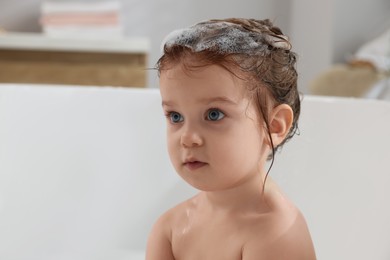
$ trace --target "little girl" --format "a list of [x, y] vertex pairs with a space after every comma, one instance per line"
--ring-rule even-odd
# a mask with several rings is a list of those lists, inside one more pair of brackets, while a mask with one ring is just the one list
[[167, 141], [170, 158], [178, 174], [187, 182], [200, 191], [197, 195], [169, 210], [157, 220], [149, 237], [146, 256], [146, 260], [263, 260], [312, 260], [316, 259], [311, 238], [304, 218], [300, 212], [267, 175], [266, 165], [267, 159], [274, 159], [275, 151], [294, 135], [300, 111], [300, 99], [297, 89], [296, 54], [290, 51], [291, 46], [286, 36], [268, 20], [234, 19], [212, 20], [200, 23], [186, 29], [173, 32], [166, 38], [163, 55], [156, 64], [159, 72], [162, 104], [167, 120]]

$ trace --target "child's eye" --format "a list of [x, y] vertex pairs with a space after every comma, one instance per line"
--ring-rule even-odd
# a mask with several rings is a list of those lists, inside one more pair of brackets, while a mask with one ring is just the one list
[[174, 123], [179, 123], [183, 121], [184, 119], [182, 115], [180, 113], [176, 112], [169, 112], [167, 115], [167, 116], [173, 124]]
[[206, 115], [207, 119], [208, 120], [213, 121], [217, 121], [223, 119], [225, 116], [225, 114], [221, 111], [218, 109], [210, 109], [209, 111], [208, 109], [207, 116]]

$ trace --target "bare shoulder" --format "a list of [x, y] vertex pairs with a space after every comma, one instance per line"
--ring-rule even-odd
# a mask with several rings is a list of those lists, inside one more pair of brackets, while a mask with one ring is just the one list
[[171, 244], [171, 236], [170, 213], [168, 212], [158, 218], [158, 219], [153, 226], [148, 238], [147, 244], [146, 255], [146, 260], [150, 260], [165, 259], [170, 260], [170, 259], [174, 260]]
[[172, 224], [176, 209], [176, 207], [169, 210], [160, 216], [154, 224], [148, 238], [147, 244], [146, 255], [146, 260], [156, 260], [161, 259], [174, 260], [171, 243]]
[[147, 244], [146, 255], [146, 260], [162, 260], [160, 259], [169, 260], [174, 260], [172, 249], [172, 233], [173, 223], [176, 223], [179, 216], [185, 207], [185, 205], [189, 203], [189, 200], [181, 203], [170, 209], [160, 216], [156, 221], [153, 226], [148, 238]]
[[315, 260], [316, 258], [313, 244], [305, 219], [299, 210], [295, 209], [294, 211], [290, 212], [285, 216], [280, 216], [276, 217], [270, 231], [271, 231], [272, 240], [265, 242], [266, 247], [264, 251], [267, 257], [264, 259], [277, 259], [300, 260]]
[[292, 260], [314, 260], [316, 259], [314, 247], [308, 227], [305, 218], [297, 207], [279, 190], [277, 186], [274, 186], [268, 194], [268, 200], [271, 210], [267, 216], [266, 225], [261, 225], [262, 228], [257, 230], [256, 239], [254, 239], [244, 248], [243, 257], [244, 260], [258, 259], [275, 260], [281, 259]]

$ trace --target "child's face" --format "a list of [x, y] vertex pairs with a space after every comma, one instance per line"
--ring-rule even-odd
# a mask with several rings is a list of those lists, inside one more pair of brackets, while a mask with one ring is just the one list
[[160, 78], [160, 88], [163, 104], [163, 109], [167, 117], [167, 133], [168, 149], [171, 160], [178, 174], [186, 181], [197, 189], [209, 191], [228, 189], [259, 176], [268, 153], [268, 148], [265, 142], [265, 135], [254, 106], [245, 95], [244, 83], [222, 67], [214, 65], [205, 67], [189, 72], [184, 71], [182, 65], [176, 65], [168, 70], [162, 70]]

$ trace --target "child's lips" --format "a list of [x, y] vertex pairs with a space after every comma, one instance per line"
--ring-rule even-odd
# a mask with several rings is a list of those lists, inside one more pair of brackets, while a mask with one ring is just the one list
[[185, 162], [184, 165], [187, 169], [192, 170], [190, 171], [196, 170], [206, 165], [207, 165], [207, 163], [199, 161], [187, 161], [189, 162]]

